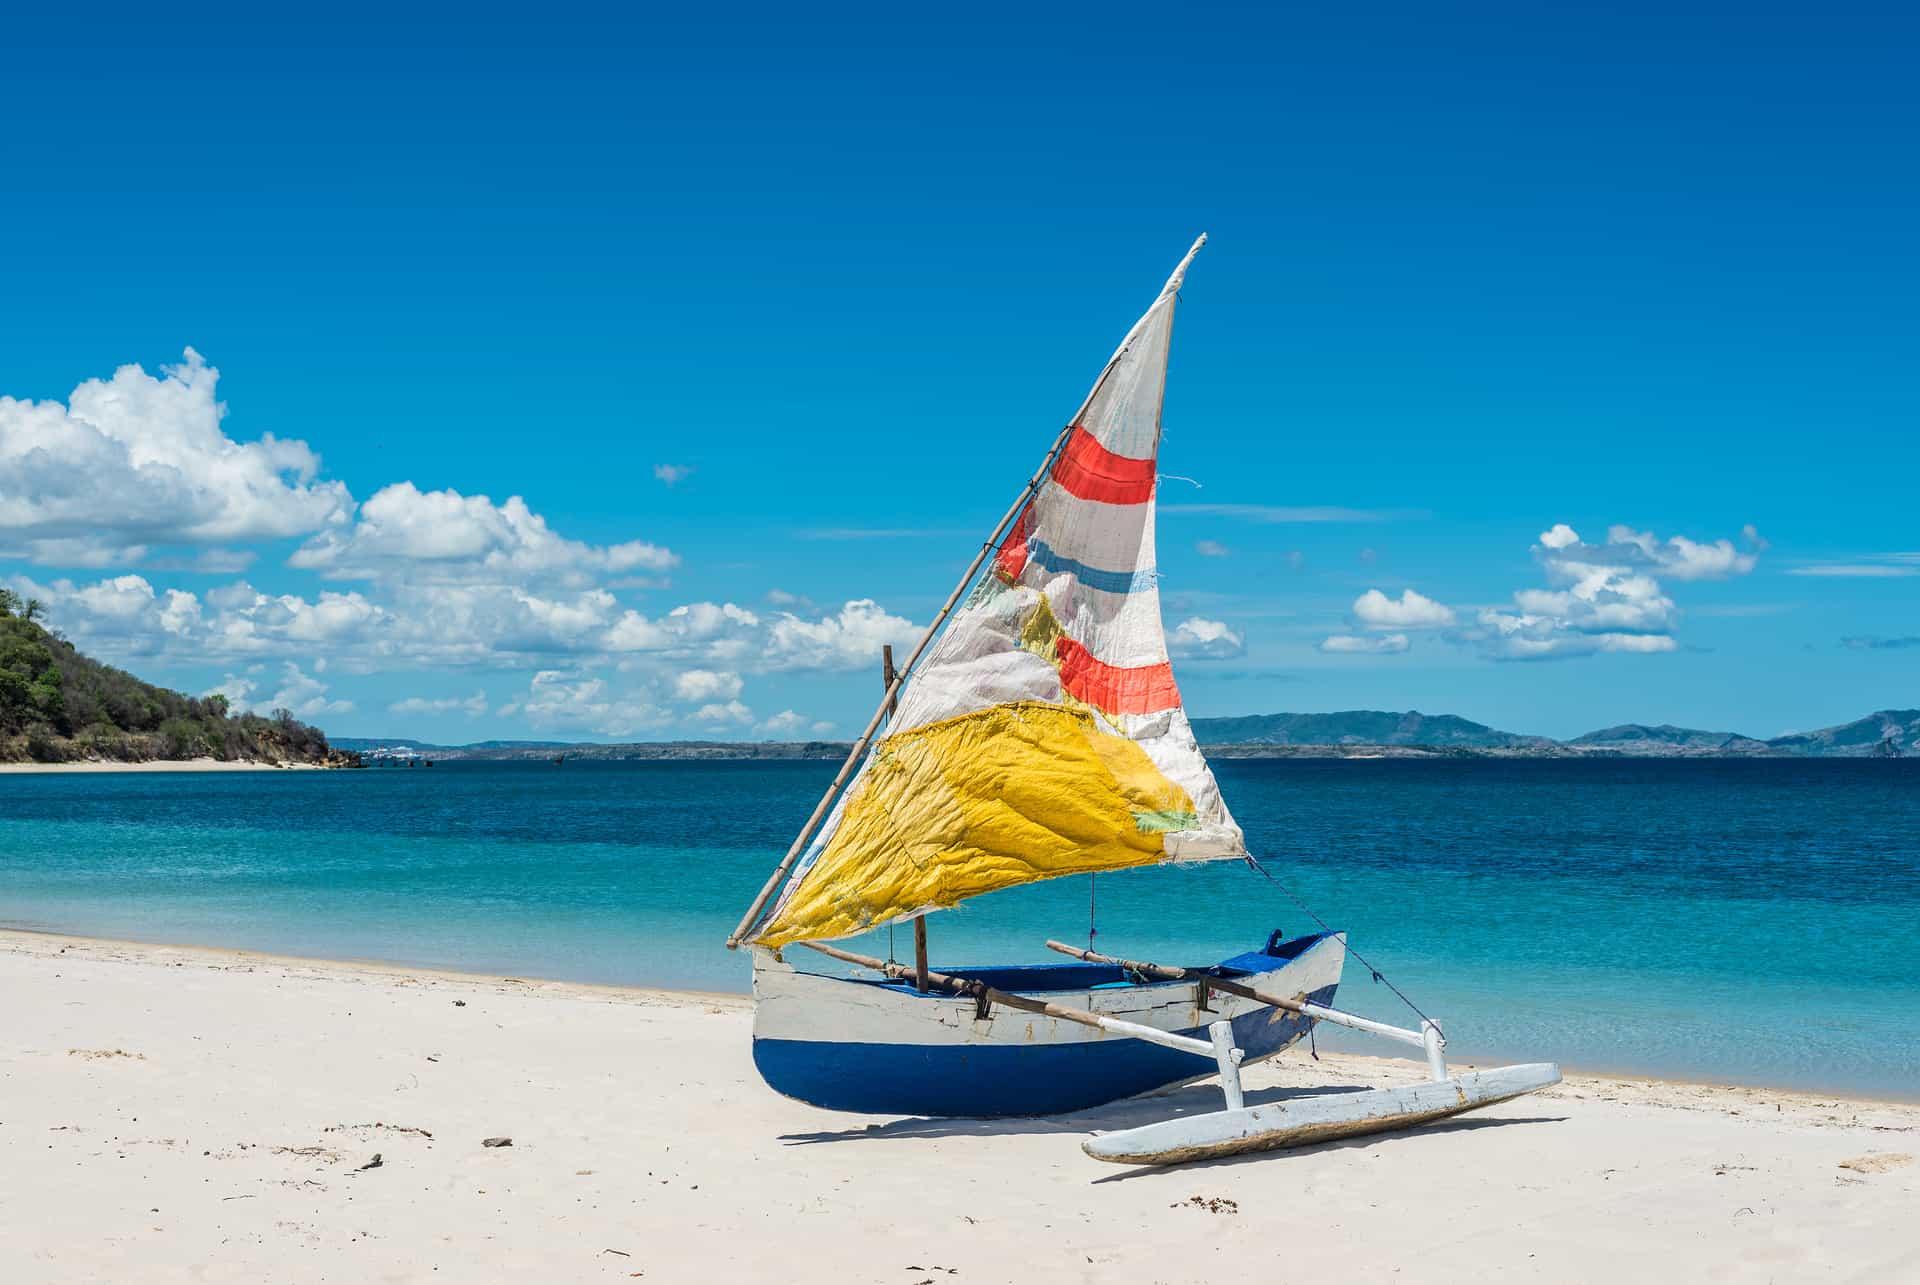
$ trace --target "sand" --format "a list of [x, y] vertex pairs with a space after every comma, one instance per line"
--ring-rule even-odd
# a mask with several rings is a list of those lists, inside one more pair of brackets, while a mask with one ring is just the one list
[[[9, 1282], [300, 1281], [998, 1282], [1457, 1281], [1920, 1281], [1920, 1105], [1579, 1074], [1550, 1092], [1417, 1132], [1171, 1170], [1123, 1169], [1085, 1159], [1077, 1143], [1087, 1132], [1165, 1117], [1171, 1103], [1218, 1103], [1208, 1084], [1060, 1120], [898, 1121], [823, 1112], [771, 1094], [750, 1065], [750, 1008], [741, 1000], [8, 932], [0, 938], [0, 1276]], [[1422, 1074], [1413, 1062], [1297, 1053], [1247, 1074], [1251, 1099], [1311, 1086], [1404, 1082]]]
[[207, 758], [188, 760], [157, 760], [133, 763], [101, 760], [54, 763], [0, 763], [0, 774], [97, 773], [126, 773], [242, 771], [319, 770], [320, 765], [307, 763], [277, 763], [253, 761], [227, 761]]

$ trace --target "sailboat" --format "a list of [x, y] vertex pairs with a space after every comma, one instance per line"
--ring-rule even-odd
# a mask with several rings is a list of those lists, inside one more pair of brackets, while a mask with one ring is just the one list
[[[1164, 1163], [1422, 1123], [1557, 1082], [1551, 1063], [1449, 1077], [1440, 1025], [1423, 1016], [1417, 1029], [1396, 1027], [1332, 1008], [1348, 949], [1345, 934], [1332, 929], [1247, 943], [1247, 950], [1202, 966], [1167, 966], [1046, 943], [1070, 961], [938, 970], [927, 965], [927, 914], [1034, 881], [1165, 864], [1253, 860], [1191, 730], [1173, 674], [1160, 608], [1154, 529], [1162, 407], [1175, 305], [1202, 235], [1122, 342], [898, 672], [885, 655], [886, 694], [840, 770], [726, 943], [752, 951], [755, 1065], [773, 1090], [831, 1110], [930, 1116], [1029, 1116], [1071, 1112], [1217, 1074], [1227, 1109], [1089, 1139], [1090, 1156], [1129, 1163]], [[1282, 1053], [1324, 1020], [1419, 1047], [1432, 1071], [1430, 1083], [1246, 1107], [1239, 1068]], [[903, 920], [914, 924], [913, 965], [857, 954], [830, 943]], [[789, 957], [794, 946], [873, 972], [875, 976], [801, 970]]]

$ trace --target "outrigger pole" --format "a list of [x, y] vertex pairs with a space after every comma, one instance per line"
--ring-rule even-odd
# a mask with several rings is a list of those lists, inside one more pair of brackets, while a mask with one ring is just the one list
[[[988, 556], [997, 548], [1005, 531], [1036, 493], [1072, 431], [1132, 343], [1140, 322], [1115, 352], [1085, 400], [1057, 436], [1035, 473], [997, 524], [888, 687], [867, 726], [790, 847], [727, 940], [728, 949], [735, 949], [752, 929], [767, 904], [795, 864], [868, 747], [915, 664], [954, 609]], [[1188, 267], [1208, 238], [1203, 233], [1194, 243], [1163, 287], [1160, 298], [1178, 290]]]
[[1420, 1031], [1398, 1027], [1300, 999], [1280, 997], [1228, 979], [1213, 976], [1205, 970], [1180, 968], [1139, 961], [1127, 960], [1073, 947], [1053, 939], [1046, 941], [1048, 949], [1088, 962], [1117, 965], [1129, 972], [1159, 980], [1196, 982], [1200, 989], [1200, 1007], [1206, 1008], [1206, 991], [1217, 990], [1303, 1016], [1359, 1030], [1420, 1048], [1424, 1051], [1433, 1081], [1444, 1081], [1447, 1077], [1444, 1050], [1446, 1042], [1440, 1027], [1432, 1020], [1423, 1017]]

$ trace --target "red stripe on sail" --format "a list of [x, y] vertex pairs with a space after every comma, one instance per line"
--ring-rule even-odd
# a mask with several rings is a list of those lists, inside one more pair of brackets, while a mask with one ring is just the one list
[[1024, 570], [1029, 558], [1028, 542], [1033, 528], [1032, 507], [1030, 503], [1022, 511], [1014, 526], [1003, 540], [995, 559], [994, 572], [1004, 581], [1010, 584], [1018, 580]]
[[1052, 480], [1077, 498], [1119, 505], [1141, 504], [1152, 498], [1156, 473], [1155, 459], [1136, 459], [1111, 453], [1083, 428], [1076, 426], [1052, 468]]
[[1098, 660], [1079, 642], [1064, 635], [1055, 640], [1063, 688], [1069, 695], [1108, 714], [1146, 714], [1177, 707], [1180, 700], [1170, 663], [1133, 667], [1114, 666]]

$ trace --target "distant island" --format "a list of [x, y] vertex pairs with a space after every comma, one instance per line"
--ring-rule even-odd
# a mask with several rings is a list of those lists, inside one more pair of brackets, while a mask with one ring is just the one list
[[[1920, 754], [1920, 709], [1883, 710], [1835, 727], [1767, 739], [1665, 725], [1622, 724], [1561, 741], [1543, 736], [1506, 732], [1454, 715], [1360, 710], [1328, 713], [1283, 713], [1193, 720], [1196, 738], [1216, 758], [1346, 757], [1903, 757]], [[342, 738], [334, 744], [371, 756], [428, 756], [441, 760], [610, 761], [699, 760], [729, 761], [841, 759], [851, 743], [828, 741], [784, 742], [663, 741], [607, 744], [554, 741], [488, 741], [465, 745], [434, 744], [404, 737]]]
[[1256, 757], [1379, 754], [1428, 757], [1451, 754], [1511, 757], [1903, 757], [1920, 753], [1920, 709], [1885, 710], [1821, 730], [1766, 738], [1670, 725], [1623, 724], [1589, 732], [1566, 741], [1499, 730], [1455, 715], [1429, 715], [1418, 712], [1348, 711], [1324, 714], [1277, 714], [1193, 720], [1196, 738], [1216, 756]]
[[360, 765], [357, 756], [331, 746], [324, 734], [281, 709], [268, 716], [231, 713], [225, 696], [192, 697], [151, 684], [80, 654], [68, 641], [39, 623], [40, 604], [0, 587], [0, 763], [105, 761], [132, 763], [210, 759], [229, 762], [294, 763], [340, 767]]

